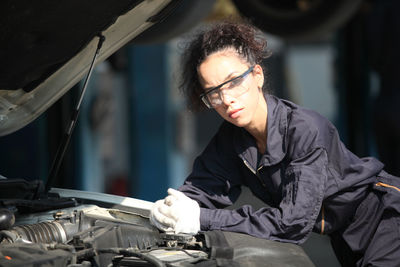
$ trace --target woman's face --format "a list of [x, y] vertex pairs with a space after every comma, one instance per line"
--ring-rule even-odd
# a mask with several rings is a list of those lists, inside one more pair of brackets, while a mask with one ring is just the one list
[[[265, 123], [266, 115], [262, 113], [266, 110], [265, 100], [263, 96], [262, 88], [264, 80], [263, 72], [261, 66], [255, 65], [253, 70], [250, 74], [246, 76], [240, 86], [246, 89], [244, 93], [238, 96], [231, 96], [229, 90], [223, 90], [223, 100], [221, 104], [215, 108], [221, 117], [239, 127], [250, 127], [257, 124], [257, 120], [265, 120], [261, 123]], [[200, 65], [198, 69], [199, 80], [205, 92], [206, 91], [242, 74], [248, 70], [251, 66], [248, 62], [244, 61], [233, 49], [229, 49], [210, 54]]]

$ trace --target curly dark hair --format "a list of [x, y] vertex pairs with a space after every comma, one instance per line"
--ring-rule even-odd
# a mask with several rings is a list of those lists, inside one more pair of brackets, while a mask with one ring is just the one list
[[205, 108], [199, 97], [203, 90], [200, 83], [197, 71], [199, 65], [210, 55], [214, 53], [228, 48], [232, 48], [245, 60], [251, 65], [258, 64], [262, 65], [262, 61], [270, 55], [267, 49], [267, 41], [262, 36], [260, 31], [249, 23], [241, 22], [224, 21], [207, 26], [195, 34], [186, 47], [182, 56], [182, 63], [181, 82], [180, 89], [186, 98], [189, 110], [197, 111]]

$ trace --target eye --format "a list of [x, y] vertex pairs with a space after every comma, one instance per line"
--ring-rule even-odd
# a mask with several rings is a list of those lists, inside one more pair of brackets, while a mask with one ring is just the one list
[[212, 90], [214, 91], [210, 91], [207, 95], [208, 98], [212, 100], [213, 99], [219, 98], [219, 94], [218, 90]]
[[219, 96], [218, 92], [216, 91], [213, 92], [208, 95], [212, 98], [218, 98]]
[[230, 82], [228, 86], [228, 88], [231, 88], [236, 87], [242, 84], [243, 80], [243, 77], [237, 77], [237, 78]]

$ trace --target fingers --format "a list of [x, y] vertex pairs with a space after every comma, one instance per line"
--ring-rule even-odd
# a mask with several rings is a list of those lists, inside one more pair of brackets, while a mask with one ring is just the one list
[[169, 206], [172, 206], [174, 202], [178, 201], [177, 200], [177, 198], [176, 197], [172, 195], [168, 195], [164, 200], [164, 203]]
[[154, 220], [150, 219], [151, 224], [158, 228], [159, 229], [166, 232], [174, 231], [174, 228], [164, 225], [153, 219]]
[[161, 230], [164, 230], [168, 228], [174, 228], [176, 223], [175, 220], [170, 217], [169, 216], [169, 212], [167, 208], [169, 207], [164, 204], [164, 200], [160, 200], [156, 202], [155, 202], [151, 210], [150, 219], [151, 223]]
[[155, 215], [154, 213], [154, 217], [157, 222], [167, 227], [169, 227], [174, 228], [176, 224], [175, 220], [160, 213], [156, 213]]
[[180, 199], [188, 198], [187, 197], [187, 196], [181, 192], [172, 188], [169, 188], [167, 192], [168, 192], [169, 195], [174, 197], [179, 200]]
[[154, 216], [160, 223], [173, 227], [175, 226], [175, 221], [173, 218], [172, 213], [169, 207], [163, 203], [160, 204], [162, 205], [158, 205], [158, 206], [154, 211]]
[[187, 233], [189, 232], [185, 229], [185, 225], [182, 224], [182, 222], [178, 222], [173, 229], [173, 230], [175, 234], [183, 233]]
[[176, 233], [197, 233], [200, 228], [199, 224], [200, 224], [199, 216], [200, 210], [198, 203], [192, 200], [183, 193], [175, 189], [169, 188], [168, 191], [168, 196], [161, 200], [156, 201], [153, 206], [151, 210], [150, 217], [150, 222], [154, 225], [161, 230], [168, 231], [173, 231]]
[[181, 207], [176, 205], [172, 206], [169, 206], [165, 205], [159, 208], [160, 213], [161, 213], [171, 219], [175, 221], [175, 222], [180, 219], [178, 218], [180, 217], [182, 212], [181, 211]]

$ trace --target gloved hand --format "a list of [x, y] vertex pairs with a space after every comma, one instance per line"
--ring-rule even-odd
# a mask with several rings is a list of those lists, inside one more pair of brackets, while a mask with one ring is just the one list
[[165, 209], [166, 204], [164, 203], [164, 199], [163, 199], [156, 201], [153, 205], [150, 211], [150, 215], [149, 220], [150, 218], [150, 223], [159, 229], [166, 232], [169, 231], [173, 231], [173, 227], [175, 226], [176, 222], [172, 219], [162, 213], [161, 210]]
[[200, 208], [197, 202], [186, 196], [181, 192], [170, 188], [168, 191], [168, 195], [165, 199], [156, 201], [151, 209], [150, 218], [150, 222], [159, 229], [165, 231], [170, 231], [172, 230], [176, 233], [181, 233], [196, 234], [200, 229]]
[[185, 195], [181, 192], [171, 188], [167, 190], [169, 195], [165, 199], [165, 203], [168, 207], [163, 206], [161, 210], [167, 216], [172, 219], [176, 222], [173, 228], [175, 233], [179, 233], [196, 234], [200, 231], [200, 208], [198, 203]]

